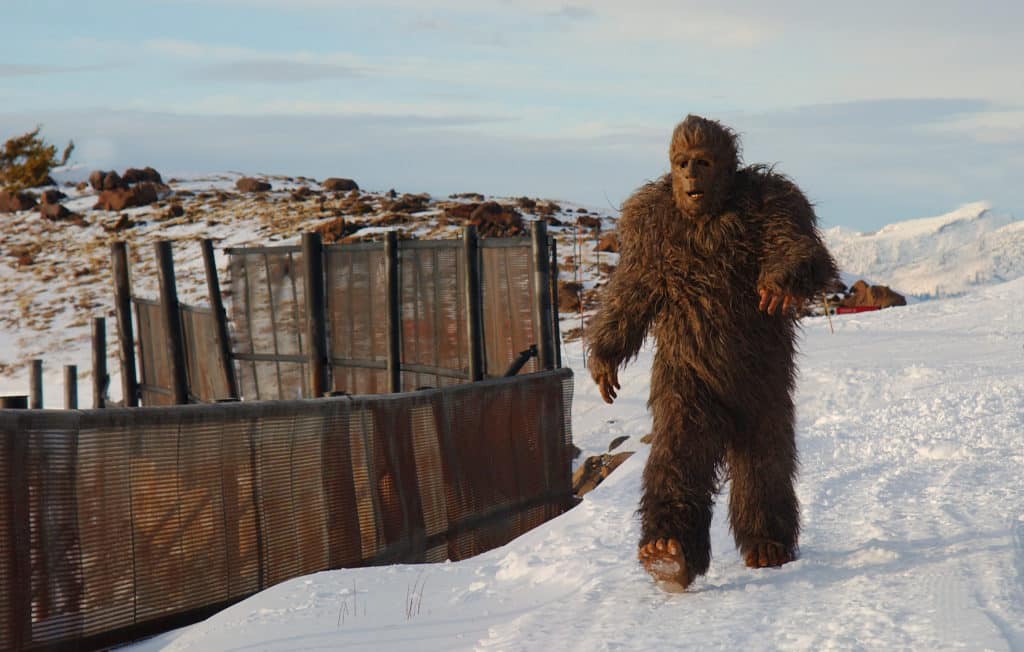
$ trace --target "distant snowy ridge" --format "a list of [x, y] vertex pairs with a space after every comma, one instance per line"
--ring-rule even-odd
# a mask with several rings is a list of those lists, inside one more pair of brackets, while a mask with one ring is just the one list
[[1004, 282], [1024, 276], [1024, 222], [1011, 215], [994, 212], [988, 202], [974, 202], [940, 216], [909, 220], [889, 225], [873, 233], [859, 233], [840, 227], [825, 230], [823, 234], [845, 277], [863, 278], [873, 283], [885, 284], [904, 294], [920, 298], [960, 295], [975, 286]]

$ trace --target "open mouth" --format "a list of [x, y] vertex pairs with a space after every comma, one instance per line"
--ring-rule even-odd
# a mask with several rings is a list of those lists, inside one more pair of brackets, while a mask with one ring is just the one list
[[686, 193], [691, 199], [698, 200], [702, 199], [704, 196], [704, 192], [700, 191], [691, 191]]

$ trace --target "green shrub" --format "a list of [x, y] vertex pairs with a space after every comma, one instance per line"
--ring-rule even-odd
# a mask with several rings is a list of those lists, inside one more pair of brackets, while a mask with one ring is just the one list
[[50, 169], [66, 164], [74, 148], [74, 143], [70, 140], [62, 155], [58, 160], [56, 146], [47, 144], [39, 135], [42, 126], [38, 126], [33, 130], [20, 136], [7, 140], [0, 155], [0, 187], [13, 191], [17, 191], [48, 184]]

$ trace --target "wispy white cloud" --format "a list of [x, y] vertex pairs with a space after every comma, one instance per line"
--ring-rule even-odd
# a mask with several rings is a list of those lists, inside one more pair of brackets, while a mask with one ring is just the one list
[[986, 144], [1024, 144], [1024, 110], [1017, 108], [1001, 110], [992, 110], [962, 115], [931, 126], [931, 130], [937, 134], [953, 134], [966, 137], [976, 142]]

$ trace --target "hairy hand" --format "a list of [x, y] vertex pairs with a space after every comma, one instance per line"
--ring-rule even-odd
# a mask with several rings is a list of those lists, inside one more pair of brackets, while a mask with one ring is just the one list
[[803, 306], [804, 298], [793, 295], [778, 292], [763, 287], [759, 292], [760, 298], [758, 309], [763, 312], [772, 315], [776, 313], [781, 303], [782, 310], [780, 314], [784, 315], [792, 312], [794, 315], [798, 315]]
[[617, 396], [617, 392], [620, 388], [617, 372], [617, 367], [613, 367], [601, 361], [595, 356], [591, 355], [588, 366], [593, 379], [598, 386], [603, 400], [607, 403], [611, 404]]

